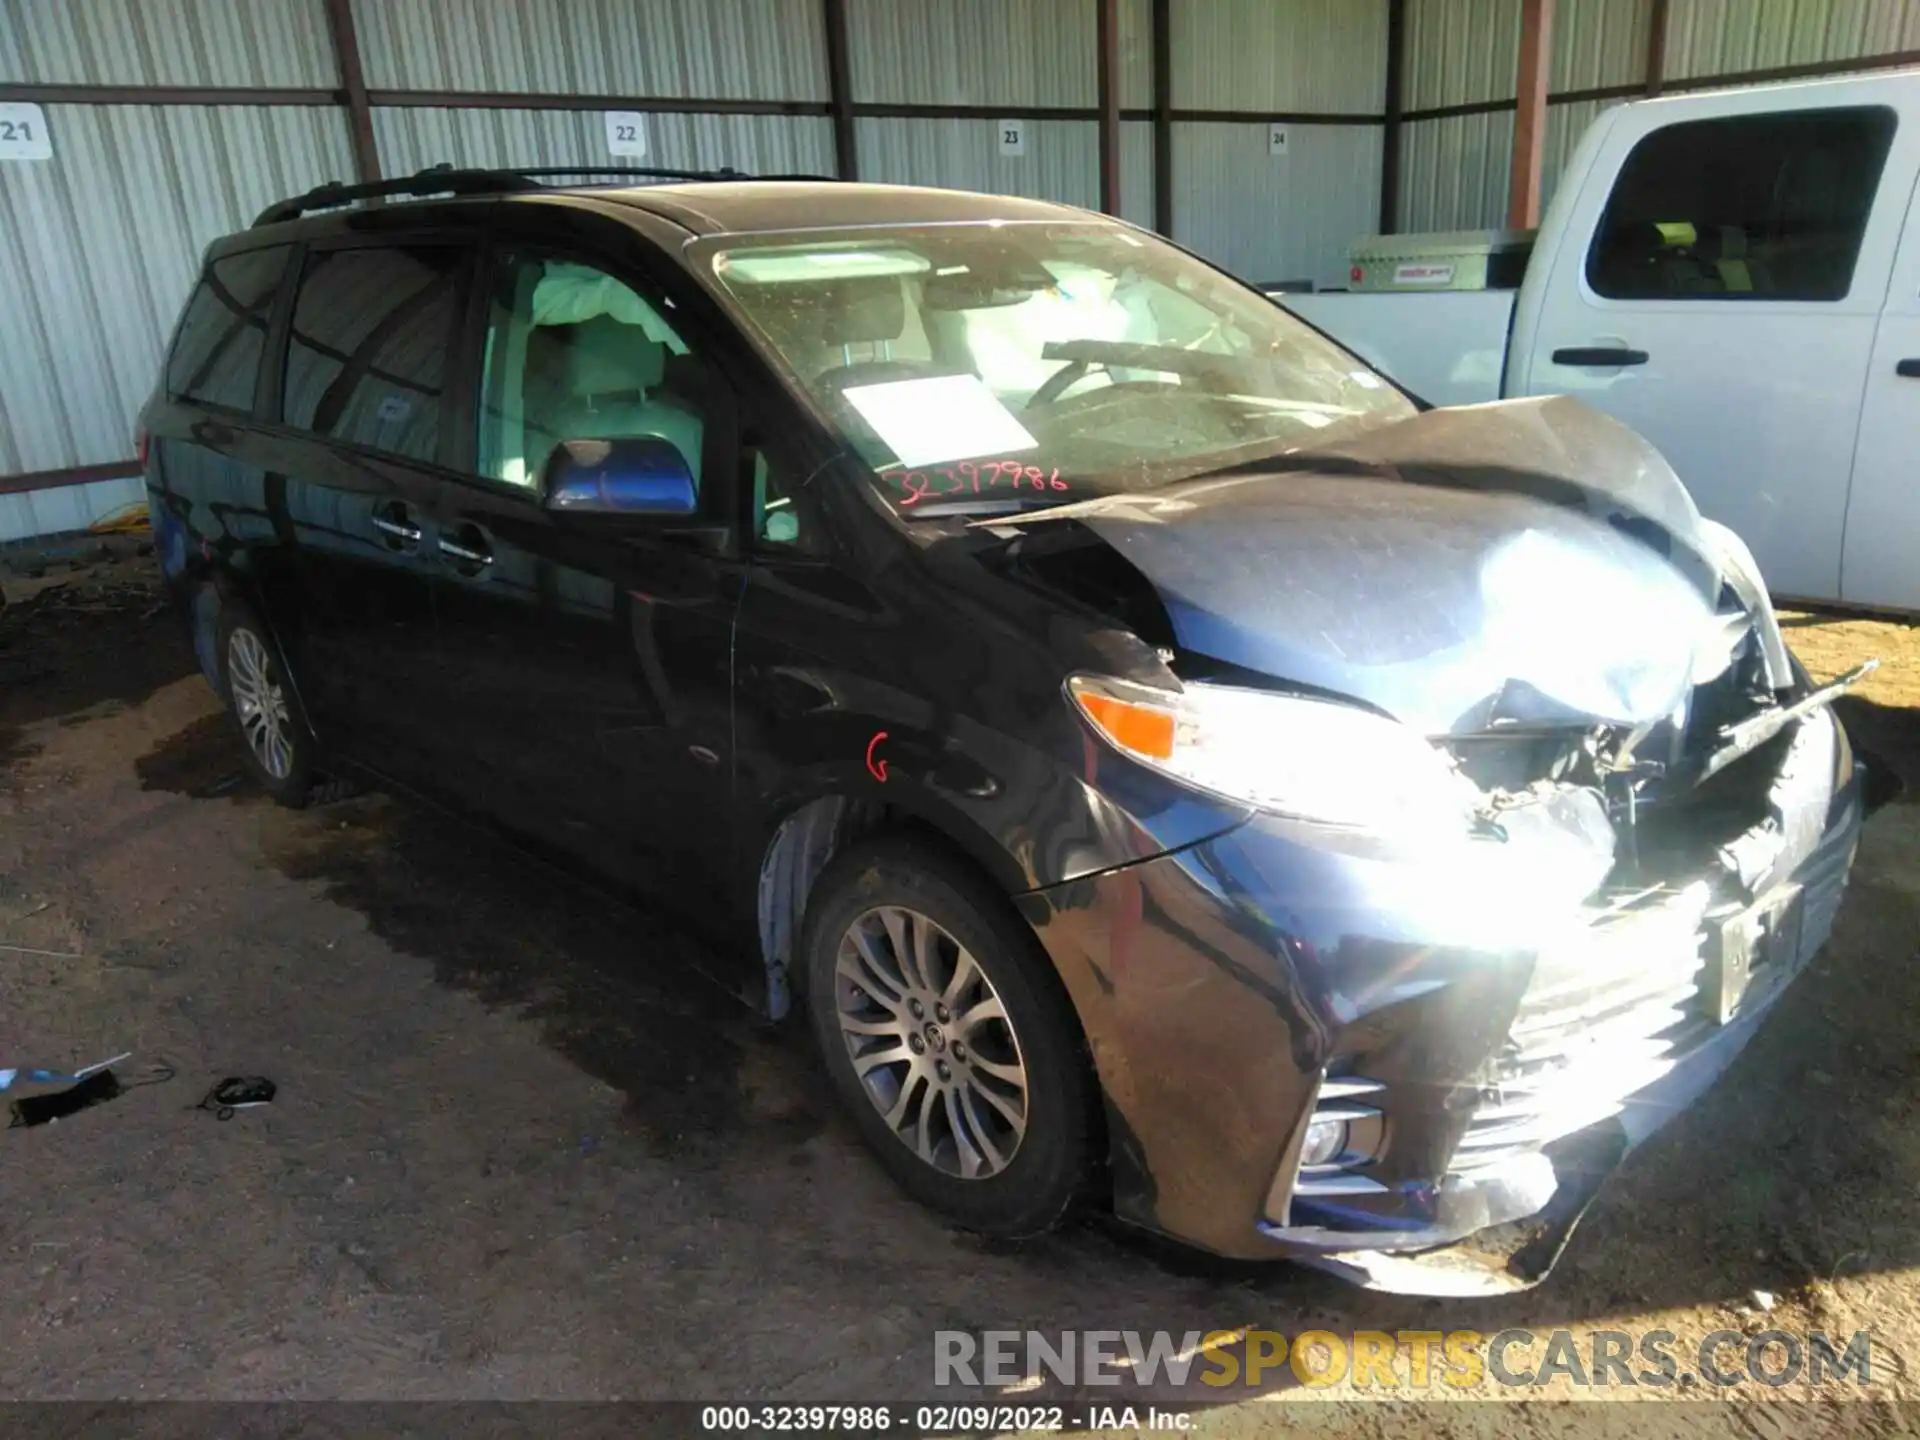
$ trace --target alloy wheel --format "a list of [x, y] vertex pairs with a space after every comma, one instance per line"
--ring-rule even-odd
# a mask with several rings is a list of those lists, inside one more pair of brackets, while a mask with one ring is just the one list
[[273, 676], [270, 658], [261, 640], [249, 628], [235, 628], [230, 637], [228, 651], [228, 684], [235, 710], [249, 748], [268, 775], [275, 780], [284, 780], [292, 773], [293, 755], [290, 711], [282, 684]]
[[854, 920], [841, 939], [836, 960], [835, 991], [837, 1018], [856, 1076], [892, 1133], [930, 1166], [961, 1179], [984, 1179], [1002, 1172], [1012, 1160], [1025, 1135], [1028, 1118], [1028, 1079], [1019, 1041], [1001, 997], [976, 959], [934, 920], [909, 908], [888, 906], [867, 911]]

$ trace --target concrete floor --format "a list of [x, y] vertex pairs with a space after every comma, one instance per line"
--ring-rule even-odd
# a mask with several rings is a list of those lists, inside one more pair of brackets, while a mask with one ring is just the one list
[[[1092, 1222], [1021, 1249], [993, 1248], [948, 1230], [892, 1189], [832, 1109], [799, 1033], [767, 1029], [695, 972], [698, 946], [668, 923], [595, 896], [448, 820], [372, 795], [295, 815], [241, 784], [224, 721], [135, 561], [0, 611], [0, 946], [0, 1061], [64, 1065], [134, 1051], [129, 1077], [164, 1062], [175, 1076], [57, 1125], [8, 1132], [0, 1152], [0, 1398], [439, 1398], [928, 1399], [936, 1328], [1142, 1329], [1671, 1329], [1684, 1345], [1715, 1329], [1753, 1327], [1748, 1292], [1772, 1291], [1778, 1329], [1872, 1330], [1878, 1399], [1920, 1398], [1899, 1357], [1920, 1352], [1920, 807], [1911, 793], [1872, 821], [1835, 941], [1713, 1095], [1633, 1160], [1607, 1191], [1548, 1286], [1504, 1301], [1443, 1303], [1368, 1295], [1290, 1268], [1231, 1268], [1169, 1253]], [[1795, 621], [1792, 636], [1817, 677], [1875, 650], [1890, 661], [1847, 717], [1920, 790], [1920, 631], [1865, 622]], [[1317, 1433], [1398, 1433], [1407, 1415], [1344, 1385], [1311, 1393]], [[1531, 1406], [1434, 1406], [1417, 1421], [1427, 1432], [1518, 1433], [1546, 1422]], [[251, 1071], [279, 1081], [276, 1103], [223, 1124], [191, 1107], [219, 1076]], [[1633, 1430], [1755, 1432], [1750, 1407], [1700, 1404], [1638, 1414]], [[1289, 1380], [1281, 1370], [1204, 1418], [1220, 1434], [1264, 1428]], [[1807, 1434], [1904, 1423], [1894, 1413], [1832, 1404], [1762, 1425]], [[1806, 1397], [1746, 1384], [1741, 1401]], [[1698, 1398], [1686, 1387], [1613, 1398]], [[1485, 1382], [1471, 1394], [1538, 1400]]]

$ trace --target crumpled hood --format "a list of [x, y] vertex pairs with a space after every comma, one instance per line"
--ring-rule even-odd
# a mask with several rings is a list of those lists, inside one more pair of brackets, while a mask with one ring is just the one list
[[1499, 723], [1644, 723], [1673, 713], [1688, 696], [1695, 647], [1720, 591], [1715, 549], [1690, 498], [1667, 463], [1638, 434], [1575, 400], [1553, 397], [1431, 411], [1343, 443], [1235, 472], [1068, 508], [1141, 571], [1161, 594], [1180, 647], [1267, 675], [1365, 701], [1428, 734], [1466, 733]]

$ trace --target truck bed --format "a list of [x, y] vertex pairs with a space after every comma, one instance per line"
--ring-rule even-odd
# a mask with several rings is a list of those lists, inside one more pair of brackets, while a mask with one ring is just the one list
[[1468, 404], [1499, 400], [1509, 330], [1517, 293], [1513, 289], [1423, 293], [1326, 292], [1311, 294], [1276, 294], [1272, 298], [1337, 340], [1421, 398], [1436, 405]]

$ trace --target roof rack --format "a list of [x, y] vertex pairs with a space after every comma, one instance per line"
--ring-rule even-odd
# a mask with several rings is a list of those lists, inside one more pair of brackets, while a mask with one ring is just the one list
[[[555, 177], [627, 178], [672, 181], [714, 182], [747, 180], [756, 178], [729, 166], [707, 171], [649, 167], [570, 166], [486, 169], [458, 169], [444, 161], [408, 176], [352, 186], [333, 180], [300, 195], [271, 204], [254, 219], [255, 227], [291, 220], [307, 213], [376, 198], [520, 193], [545, 188], [541, 182]], [[829, 177], [786, 175], [763, 177], [771, 179], [825, 179]]]

